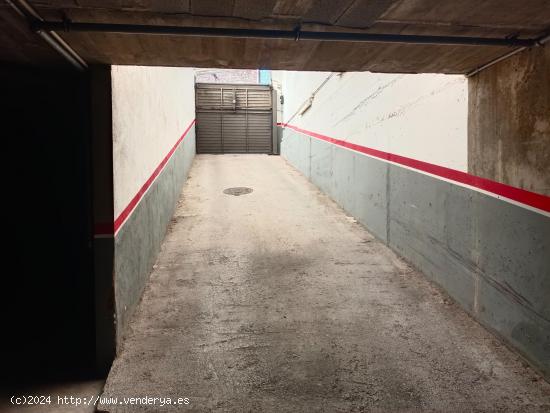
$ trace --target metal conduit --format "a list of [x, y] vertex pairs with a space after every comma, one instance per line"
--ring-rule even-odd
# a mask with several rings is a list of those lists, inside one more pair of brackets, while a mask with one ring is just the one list
[[69, 21], [54, 22], [50, 21], [36, 21], [31, 24], [32, 29], [37, 31], [93, 32], [108, 33], [189, 36], [242, 38], [263, 38], [297, 40], [313, 40], [351, 42], [391, 43], [414, 44], [455, 45], [484, 46], [531, 47], [538, 44], [538, 39], [502, 38], [468, 37], [464, 36], [440, 36], [368, 33], [354, 32], [333, 32], [303, 31], [298, 28], [294, 30], [278, 30], [227, 28], [197, 27], [167, 26], [128, 24], [98, 23], [76, 23]]
[[[527, 47], [520, 47], [505, 54], [477, 68], [469, 72], [464, 76], [471, 77], [484, 70], [494, 65], [515, 55], [527, 49]], [[550, 34], [541, 37], [536, 40], [536, 46], [542, 46], [550, 40]]]
[[[39, 29], [35, 31], [41, 38], [75, 67], [79, 70], [83, 71], [88, 67], [87, 63], [56, 33], [52, 30]], [[25, 0], [6, 0], [6, 3], [14, 9], [18, 14], [27, 19], [32, 19], [32, 21], [43, 22], [42, 18], [30, 4]]]

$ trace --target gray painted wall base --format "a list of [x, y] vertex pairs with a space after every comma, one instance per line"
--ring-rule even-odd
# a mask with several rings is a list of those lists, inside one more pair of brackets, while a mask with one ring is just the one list
[[115, 240], [115, 290], [116, 324], [116, 341], [118, 350], [131, 317], [140, 299], [146, 282], [156, 259], [166, 232], [167, 227], [172, 217], [183, 186], [185, 182], [195, 154], [195, 130], [193, 126], [156, 179], [116, 235]]
[[345, 149], [285, 128], [281, 145], [281, 155], [375, 235], [441, 287], [473, 317], [516, 349], [550, 380], [550, 218], [543, 215], [479, 192]]

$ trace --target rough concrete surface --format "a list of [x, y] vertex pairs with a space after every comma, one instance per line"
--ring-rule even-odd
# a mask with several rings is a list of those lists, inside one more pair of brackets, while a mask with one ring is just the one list
[[468, 168], [470, 173], [531, 191], [550, 196], [550, 46], [529, 49], [495, 65], [469, 78], [468, 153]]
[[[546, 0], [531, 0], [522, 2], [519, 8], [517, 0], [459, 0], [450, 2], [433, 0], [387, 0], [365, 1], [337, 0], [201, 0], [32, 0], [32, 4], [45, 20], [60, 21], [62, 15], [73, 22], [97, 22], [141, 25], [293, 30], [298, 24], [302, 31], [353, 31], [355, 27], [365, 29], [371, 33], [400, 33], [412, 35], [491, 37], [503, 39], [513, 37], [536, 39], [546, 33], [550, 19], [550, 9]], [[323, 41], [310, 39], [297, 41], [273, 38], [232, 38], [216, 36], [173, 36], [169, 35], [77, 32], [63, 29], [63, 38], [86, 62], [97, 64], [138, 65], [252, 69], [264, 67], [273, 69], [429, 73], [434, 72], [465, 73], [509, 52], [510, 48], [505, 46], [409, 44], [398, 43]], [[5, 2], [0, 2], [0, 61], [17, 64], [61, 65], [62, 60], [36, 37], [25, 20]]]
[[[442, 411], [548, 411], [550, 407], [550, 385], [422, 276], [364, 229], [281, 158], [264, 155], [197, 155], [173, 220], [141, 302], [130, 325], [129, 334], [107, 380], [103, 397], [189, 397], [189, 406], [103, 406], [99, 409], [113, 412], [134, 411]], [[254, 192], [236, 197], [222, 193], [228, 187], [250, 187]]]

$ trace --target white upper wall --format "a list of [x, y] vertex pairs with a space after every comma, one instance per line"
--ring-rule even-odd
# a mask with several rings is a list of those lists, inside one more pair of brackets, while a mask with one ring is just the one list
[[467, 78], [457, 75], [417, 74], [379, 74], [363, 72], [334, 73], [325, 85], [315, 95], [311, 108], [302, 114], [295, 114], [331, 73], [323, 72], [286, 72], [274, 72], [274, 79], [281, 82], [284, 96], [283, 121], [305, 129], [372, 148], [467, 172]]
[[114, 210], [116, 219], [166, 156], [195, 117], [194, 92], [194, 70], [185, 68], [150, 67], [140, 66], [112, 66], [113, 146], [114, 190]]

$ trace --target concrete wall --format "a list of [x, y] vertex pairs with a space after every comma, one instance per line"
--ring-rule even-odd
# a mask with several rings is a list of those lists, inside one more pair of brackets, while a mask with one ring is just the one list
[[[536, 210], [453, 180], [453, 170], [443, 170], [448, 176], [444, 178], [399, 163], [397, 158], [368, 155], [319, 138], [313, 133], [303, 133], [286, 126], [283, 132], [281, 155], [373, 233], [445, 290], [467, 311], [486, 327], [500, 336], [522, 354], [548, 378], [550, 374], [550, 302], [550, 220], [548, 211]], [[442, 165], [464, 165], [464, 142], [457, 146], [463, 149], [457, 158], [453, 148], [455, 134], [450, 132], [441, 135], [444, 144], [436, 151], [422, 152], [422, 148], [411, 149], [411, 145], [426, 146], [425, 135], [430, 136], [432, 125], [430, 121], [440, 114], [451, 117], [456, 96], [453, 91], [457, 84], [465, 86], [450, 79], [441, 82], [449, 85], [449, 107], [432, 106], [430, 116], [423, 111], [423, 118], [412, 123], [410, 139], [403, 148], [396, 144], [406, 139], [406, 128], [399, 136], [395, 125], [379, 126], [379, 139], [370, 140], [368, 127], [363, 129], [364, 136], [350, 126], [338, 120], [346, 117], [340, 106], [344, 101], [336, 92], [323, 104], [313, 105], [303, 117], [291, 122], [305, 129], [340, 139], [348, 139], [347, 133], [353, 133], [353, 142], [379, 142], [379, 147], [410, 156], [417, 154], [420, 160], [432, 160], [443, 156]], [[294, 110], [298, 105], [293, 102], [304, 101], [304, 95], [293, 96], [293, 87], [284, 84], [285, 100]], [[402, 101], [394, 100], [395, 110], [387, 109], [387, 113], [401, 113]], [[460, 107], [457, 116], [464, 122], [464, 107]], [[361, 88], [357, 82], [354, 90], [363, 90], [370, 96], [372, 91]], [[420, 96], [432, 96], [428, 90], [418, 92]], [[351, 93], [349, 88], [341, 88], [339, 93]], [[321, 79], [322, 74], [313, 74], [312, 78]], [[447, 100], [442, 96], [436, 99], [443, 103]], [[458, 121], [449, 120], [450, 127]], [[390, 147], [380, 145], [384, 140]], [[376, 106], [376, 97], [370, 105]], [[285, 121], [289, 111], [285, 108]], [[330, 101], [336, 104], [331, 110]]]
[[[193, 69], [114, 66], [112, 72], [113, 162], [115, 252], [114, 263], [114, 283], [116, 310], [117, 344], [121, 342], [125, 329], [143, 290], [144, 285], [153, 265], [195, 153], [194, 116], [194, 74]], [[182, 141], [177, 144], [185, 130], [187, 131]]]
[[195, 78], [197, 83], [227, 83], [250, 84], [259, 84], [259, 70], [255, 69], [195, 69]]
[[550, 196], [550, 44], [544, 47], [533, 48], [495, 65], [470, 78], [469, 87], [469, 171], [473, 174]]
[[[321, 133], [373, 148], [445, 166], [463, 171], [467, 171], [467, 80], [462, 76], [452, 76], [428, 74], [414, 75], [377, 74], [364, 72], [354, 72], [332, 75], [326, 72], [274, 72], [274, 80], [282, 82], [284, 101], [284, 121], [300, 127], [305, 127]], [[301, 115], [297, 113], [315, 92], [311, 108]]]

